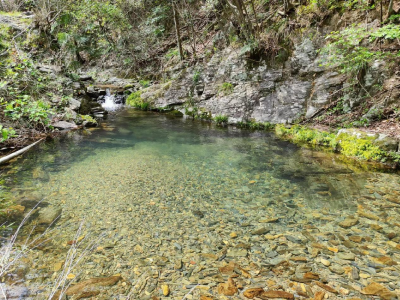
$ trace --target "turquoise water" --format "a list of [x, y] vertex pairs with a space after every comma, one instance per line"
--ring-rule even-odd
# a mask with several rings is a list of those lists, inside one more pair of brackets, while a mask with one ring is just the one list
[[[206, 288], [193, 290], [193, 299], [199, 299], [200, 294], [221, 299], [216, 285], [226, 280], [226, 274], [220, 272], [219, 268], [233, 261], [251, 273], [251, 279], [240, 275], [237, 279], [245, 288], [269, 280], [279, 281], [287, 292], [298, 293], [296, 286], [290, 285], [292, 276], [302, 277], [305, 269], [317, 273], [335, 288], [348, 290], [350, 295], [359, 295], [359, 288], [367, 286], [371, 280], [377, 280], [393, 291], [399, 288], [398, 266], [370, 268], [381, 257], [388, 257], [394, 261], [399, 260], [399, 251], [394, 250], [398, 241], [396, 224], [399, 212], [397, 204], [388, 200], [399, 195], [400, 180], [398, 174], [377, 172], [355, 164], [345, 164], [340, 156], [301, 148], [276, 138], [273, 133], [242, 130], [233, 127], [219, 128], [211, 124], [132, 110], [123, 110], [97, 128], [79, 133], [70, 133], [47, 143], [2, 169], [1, 177], [12, 194], [27, 210], [41, 199], [40, 207], [62, 209], [61, 217], [53, 227], [46, 244], [29, 252], [25, 262], [28, 267], [21, 281], [32, 296], [44, 298], [54, 287], [55, 280], [61, 272], [57, 265], [64, 264], [72, 241], [82, 240], [77, 254], [90, 244], [92, 249], [78, 265], [67, 271], [76, 283], [87, 279], [121, 274], [123, 279], [116, 285], [101, 292], [105, 299], [146, 299], [153, 296], [162, 296], [161, 284], [169, 284], [171, 296], [180, 299], [188, 292], [187, 287], [198, 283]], [[295, 262], [280, 272], [273, 271], [273, 265], [296, 256], [306, 257], [306, 261]], [[349, 216], [358, 216], [359, 222], [348, 229], [338, 225]], [[358, 273], [367, 275], [357, 279], [349, 279], [347, 268], [356, 268]], [[33, 218], [20, 236], [26, 237], [38, 219]], [[340, 253], [354, 253], [355, 260], [344, 260]], [[361, 237], [357, 246], [349, 247], [352, 236]], [[334, 265], [345, 270], [340, 274], [330, 269]], [[37, 225], [32, 238], [43, 233]], [[321, 259], [330, 260], [331, 266], [321, 265]], [[331, 298], [348, 296], [331, 294]], [[387, 237], [393, 230], [395, 238]], [[149, 277], [142, 288], [144, 277]]]

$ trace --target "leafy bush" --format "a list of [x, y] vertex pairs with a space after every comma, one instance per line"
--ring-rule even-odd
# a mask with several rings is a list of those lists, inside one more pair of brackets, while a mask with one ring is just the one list
[[369, 160], [382, 161], [386, 155], [384, 151], [379, 148], [380, 147], [373, 144], [373, 138], [358, 138], [354, 136], [346, 134], [340, 134], [337, 138], [338, 142], [339, 140], [341, 154], [342, 153], [347, 156], [360, 158], [365, 160]]
[[7, 141], [10, 138], [15, 136], [15, 130], [11, 128], [4, 128], [3, 125], [0, 124], [0, 143]]
[[275, 128], [275, 124], [273, 124], [269, 122], [263, 122], [265, 123], [260, 122], [256, 122], [253, 120], [246, 122], [238, 122], [236, 125], [237, 127], [242, 128], [246, 128], [256, 130], [271, 130]]
[[142, 92], [141, 91], [137, 91], [131, 94], [130, 94], [126, 101], [126, 104], [133, 107], [143, 110], [149, 110], [151, 109], [150, 104], [149, 102], [145, 102], [141, 97]]
[[341, 72], [350, 75], [357, 75], [360, 71], [364, 69], [372, 62], [379, 59], [393, 59], [400, 56], [400, 52], [397, 53], [385, 52], [367, 47], [362, 45], [362, 41], [366, 39], [371, 43], [377, 39], [391, 40], [400, 39], [400, 30], [399, 25], [389, 24], [379, 28], [367, 28], [362, 24], [357, 25], [353, 25], [341, 31], [332, 32], [327, 38], [329, 42], [321, 51], [321, 53], [326, 54], [329, 58], [322, 64], [328, 67], [338, 67]]
[[222, 126], [226, 126], [228, 123], [228, 118], [229, 120], [228, 116], [222, 115], [218, 115], [214, 117], [214, 121], [218, 124], [216, 125]]
[[88, 115], [81, 115], [79, 116], [83, 119], [82, 120], [93, 124], [97, 124], [96, 118], [95, 120], [92, 116]]
[[285, 127], [287, 126], [281, 124], [276, 126], [276, 133], [280, 136], [288, 138], [298, 143], [307, 143], [318, 146], [328, 146], [336, 150], [337, 143], [335, 134], [316, 130], [301, 126], [296, 125], [289, 127]]
[[277, 135], [290, 140], [296, 143], [303, 144], [317, 145], [327, 147], [335, 151], [338, 151], [347, 156], [364, 160], [377, 161], [383, 162], [389, 159], [395, 162], [400, 161], [400, 155], [395, 152], [387, 152], [383, 150], [377, 145], [375, 143], [373, 137], [360, 137], [343, 132], [338, 135], [309, 128], [302, 126], [295, 126], [287, 127], [284, 125], [276, 125], [276, 131]]
[[143, 88], [146, 88], [150, 86], [150, 80], [140, 80], [139, 83]]
[[199, 81], [201, 76], [199, 75], [201, 75], [199, 71], [195, 71], [193, 75], [193, 81], [196, 85]]
[[45, 128], [49, 125], [50, 121], [50, 115], [52, 112], [50, 105], [42, 101], [33, 101], [28, 95], [24, 95], [6, 105], [5, 115], [9, 117], [15, 121], [27, 121], [29, 126]]
[[231, 83], [227, 82], [225, 82], [219, 86], [218, 89], [219, 93], [223, 93], [224, 95], [228, 95], [232, 93], [234, 88], [234, 87]]
[[178, 57], [179, 55], [179, 50], [176, 48], [171, 48], [173, 49], [169, 49], [167, 53], [165, 55], [166, 58], [169, 59], [174, 57]]

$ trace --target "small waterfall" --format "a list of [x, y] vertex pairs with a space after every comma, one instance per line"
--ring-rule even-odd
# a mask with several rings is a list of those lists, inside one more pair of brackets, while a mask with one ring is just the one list
[[110, 89], [106, 89], [105, 101], [102, 105], [103, 108], [107, 111], [114, 111], [121, 107], [121, 104], [116, 104], [115, 101], [115, 96], [113, 95], [111, 95]]

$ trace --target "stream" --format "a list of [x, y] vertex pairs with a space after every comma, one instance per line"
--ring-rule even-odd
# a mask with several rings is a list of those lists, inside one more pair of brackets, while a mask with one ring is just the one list
[[[78, 298], [89, 294], [97, 299], [184, 299], [242, 299], [249, 299], [245, 292], [250, 288], [287, 292], [297, 297], [315, 297], [316, 292], [332, 299], [379, 296], [387, 300], [400, 294], [400, 178], [398, 173], [375, 170], [366, 164], [350, 163], [341, 156], [299, 147], [276, 138], [272, 132], [240, 130], [234, 127], [220, 128], [212, 124], [130, 109], [124, 109], [113, 114], [97, 128], [74, 132], [42, 144], [38, 148], [0, 169], [0, 180], [26, 210], [39, 205], [31, 219], [22, 230], [16, 245], [21, 246], [28, 239], [32, 248], [13, 268], [11, 277], [2, 280], [9, 299], [48, 299], [50, 293], [64, 284], [79, 284], [70, 294]], [[385, 293], [368, 290], [372, 283], [382, 286]], [[94, 278], [108, 278], [108, 281], [87, 281]]]

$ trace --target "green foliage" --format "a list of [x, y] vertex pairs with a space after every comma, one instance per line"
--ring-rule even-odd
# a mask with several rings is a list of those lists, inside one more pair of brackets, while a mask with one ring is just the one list
[[172, 48], [170, 49], [169, 49], [167, 53], [165, 55], [166, 58], [169, 59], [174, 57], [178, 57], [179, 55], [179, 50], [176, 48]]
[[185, 115], [192, 117], [194, 119], [207, 120], [211, 120], [212, 118], [212, 116], [210, 112], [204, 108], [195, 106], [194, 105], [193, 103], [189, 103], [189, 105], [185, 107]]
[[294, 142], [302, 144], [303, 143], [310, 144], [316, 146], [328, 146], [332, 148], [332, 149], [336, 149], [337, 143], [336, 139], [336, 135], [332, 133], [324, 132], [297, 125], [289, 127], [284, 126], [286, 125], [278, 124], [275, 128], [277, 135], [287, 138], [294, 141]]
[[81, 115], [79, 116], [83, 119], [82, 120], [90, 123], [97, 124], [96, 118], [95, 120], [92, 116], [88, 115]]
[[383, 150], [375, 143], [375, 138], [366, 136], [364, 137], [359, 137], [344, 132], [337, 135], [336, 134], [296, 125], [289, 127], [281, 124], [276, 126], [275, 131], [277, 135], [284, 138], [300, 144], [308, 144], [314, 146], [321, 146], [326, 147], [334, 151], [338, 151], [347, 156], [365, 160], [385, 162], [388, 159], [396, 162], [400, 162], [400, 155], [395, 152], [387, 152]]
[[223, 94], [224, 95], [228, 95], [232, 93], [234, 89], [234, 85], [233, 87], [232, 83], [226, 82], [222, 83], [218, 88], [218, 92]]
[[269, 123], [271, 122], [267, 122], [261, 123], [263, 122], [257, 122], [253, 120], [246, 122], [239, 122], [235, 125], [240, 128], [245, 128], [255, 130], [271, 130], [275, 128], [275, 124]]
[[196, 85], [198, 83], [201, 77], [201, 73], [199, 71], [195, 71], [193, 75], [193, 81]]
[[397, 53], [385, 52], [365, 46], [361, 43], [365, 40], [369, 40], [370, 43], [377, 39], [392, 40], [400, 38], [400, 30], [399, 25], [389, 24], [379, 28], [366, 28], [365, 25], [359, 24], [361, 25], [353, 25], [341, 31], [333, 32], [327, 37], [328, 43], [320, 52], [327, 55], [327, 60], [322, 64], [328, 67], [338, 67], [341, 72], [353, 76], [357, 75], [360, 71], [364, 69], [372, 62], [379, 59], [388, 59], [398, 57], [400, 57], [400, 52]]
[[14, 129], [12, 128], [8, 128], [2, 127], [4, 126], [0, 124], [0, 143], [2, 143], [6, 141], [10, 138], [15, 137], [15, 133], [16, 133]]
[[148, 18], [146, 22], [147, 25], [151, 28], [153, 33], [155, 37], [159, 37], [163, 36], [166, 29], [167, 23], [168, 18], [170, 14], [171, 7], [166, 5], [157, 5], [152, 9], [151, 14]]
[[143, 110], [149, 110], [151, 109], [150, 104], [149, 102], [145, 102], [141, 97], [142, 91], [137, 91], [131, 94], [130, 94], [126, 101], [126, 104], [133, 107]]
[[[49, 41], [52, 48], [60, 51], [60, 56], [64, 58], [64, 62], [70, 67], [75, 67], [82, 63], [86, 60], [95, 58], [114, 49], [118, 41], [115, 32], [129, 29], [126, 17], [117, 3], [108, 1], [91, 1], [87, 0], [81, 1], [77, 1], [67, 0], [63, 9], [57, 16], [50, 21], [47, 19], [43, 22], [38, 22], [42, 30], [51, 37], [56, 37], [57, 46], [54, 45], [53, 40]], [[45, 7], [40, 1], [38, 9], [46, 13], [49, 10], [59, 11], [57, 7], [59, 5], [57, 0], [47, 2]], [[38, 17], [42, 16], [39, 13]]]
[[360, 158], [361, 159], [367, 160], [382, 161], [386, 155], [385, 151], [381, 150], [378, 146], [373, 143], [374, 139], [366, 137], [364, 138], [358, 138], [354, 136], [346, 134], [340, 134], [337, 138], [338, 141], [340, 141], [340, 149], [341, 153], [347, 156]]
[[150, 80], [143, 80], [145, 79], [141, 80], [140, 79], [139, 84], [144, 88], [146, 88], [150, 86]]
[[29, 126], [45, 128], [49, 126], [50, 120], [49, 114], [52, 113], [50, 106], [42, 101], [33, 101], [29, 96], [25, 95], [11, 102], [6, 105], [5, 115], [9, 117], [15, 121], [27, 121]]
[[214, 117], [214, 121], [218, 124], [216, 125], [222, 126], [226, 126], [228, 123], [228, 118], [229, 120], [228, 116], [222, 115], [218, 115]]

